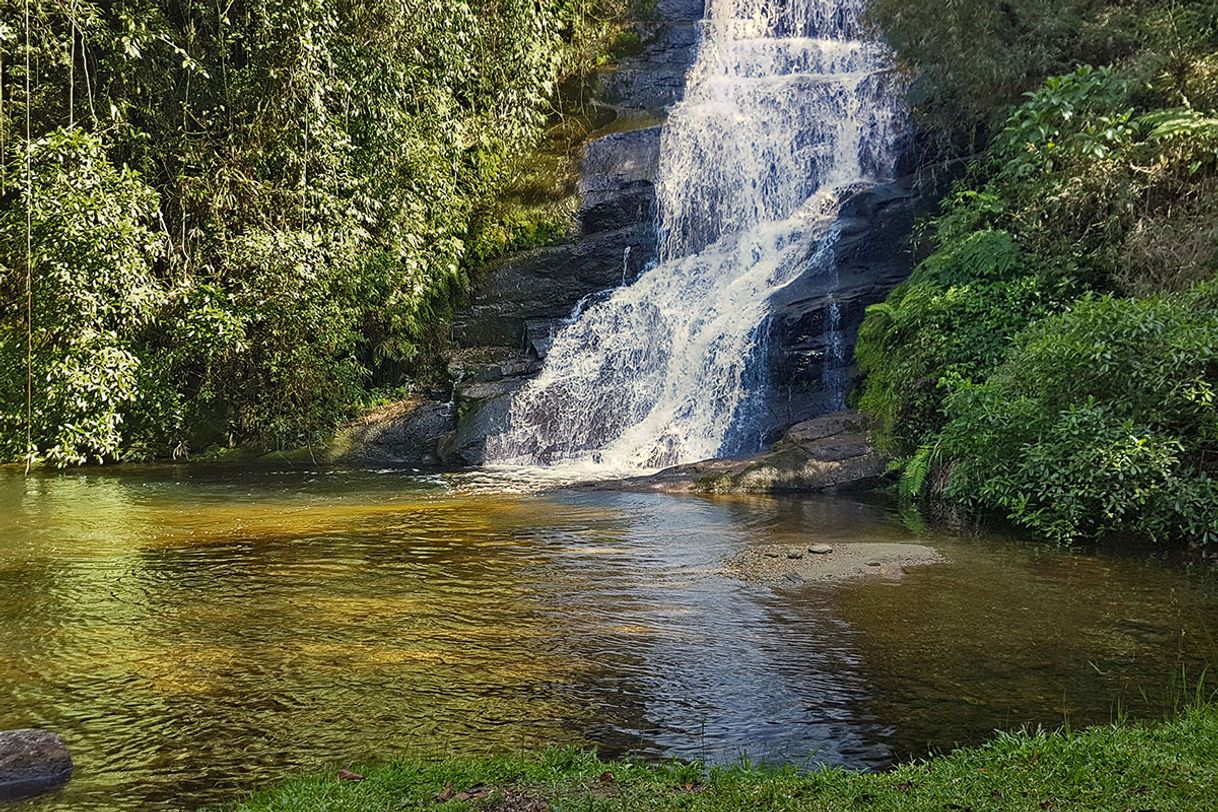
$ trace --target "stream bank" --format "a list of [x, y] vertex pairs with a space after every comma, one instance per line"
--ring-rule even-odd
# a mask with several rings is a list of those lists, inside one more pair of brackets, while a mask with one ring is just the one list
[[296, 779], [256, 794], [233, 809], [251, 812], [339, 808], [356, 812], [386, 809], [492, 809], [504, 812], [535, 812], [563, 808], [594, 810], [701, 810], [708, 812], [748, 809], [805, 810], [868, 808], [874, 810], [1054, 810], [1140, 809], [1209, 810], [1218, 787], [1218, 708], [1201, 705], [1162, 723], [1147, 725], [1121, 724], [1085, 729], [1005, 735], [984, 746], [957, 750], [947, 755], [903, 765], [891, 771], [871, 774], [834, 769], [804, 772], [772, 766], [743, 764], [706, 771], [702, 765], [676, 763], [649, 765], [629, 761], [605, 762], [588, 753], [556, 749], [536, 755], [480, 760], [406, 761], [344, 773], [345, 781], [332, 772]]

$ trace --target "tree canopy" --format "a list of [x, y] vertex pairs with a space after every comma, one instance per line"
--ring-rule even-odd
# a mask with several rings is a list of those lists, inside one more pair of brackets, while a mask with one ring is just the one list
[[[0, 0], [0, 359], [0, 458], [35, 457], [62, 463], [155, 456], [221, 441], [297, 446], [321, 434], [380, 387], [400, 385], [438, 339], [442, 314], [467, 282], [471, 260], [494, 252], [493, 204], [543, 132], [560, 78], [589, 70], [623, 9], [613, 0], [304, 0], [189, 0]], [[27, 261], [26, 210], [31, 216], [31, 251]]]

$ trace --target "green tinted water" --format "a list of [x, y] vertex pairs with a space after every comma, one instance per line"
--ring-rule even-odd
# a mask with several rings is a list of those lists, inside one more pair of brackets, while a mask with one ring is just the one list
[[[1211, 578], [1141, 555], [1073, 554], [995, 539], [913, 534], [882, 506], [844, 499], [694, 498], [600, 492], [496, 493], [470, 479], [409, 478], [397, 473], [163, 468], [0, 478], [0, 728], [43, 726], [61, 732], [77, 758], [77, 777], [59, 794], [22, 805], [38, 809], [177, 809], [221, 802], [294, 771], [403, 754], [476, 754], [568, 743], [606, 752], [726, 760], [741, 755], [876, 767], [1023, 724], [1107, 722], [1119, 705], [1136, 714], [1159, 715], [1171, 700], [1173, 676], [1217, 661], [1218, 593]], [[723, 561], [751, 544], [914, 540], [940, 549], [948, 562], [914, 571], [899, 581], [875, 579], [777, 589], [735, 581], [719, 572]]]

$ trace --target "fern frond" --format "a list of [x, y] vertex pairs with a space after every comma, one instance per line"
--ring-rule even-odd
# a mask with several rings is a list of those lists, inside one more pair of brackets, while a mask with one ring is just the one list
[[1218, 138], [1218, 118], [1213, 117], [1189, 108], [1175, 108], [1153, 112], [1138, 118], [1139, 123], [1151, 128], [1147, 136], [1153, 140], [1168, 140], [1184, 136], [1195, 137], [1199, 136]]
[[941, 456], [941, 449], [938, 443], [931, 445], [923, 445], [918, 450], [905, 464], [897, 489], [900, 500], [907, 503], [916, 501], [924, 494], [930, 473], [939, 463]]

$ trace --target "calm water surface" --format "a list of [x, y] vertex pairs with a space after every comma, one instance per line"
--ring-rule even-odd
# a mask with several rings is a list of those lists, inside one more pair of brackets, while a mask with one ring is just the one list
[[[697, 498], [598, 492], [494, 493], [471, 479], [412, 478], [398, 473], [162, 468], [31, 476], [0, 473], [0, 729], [38, 725], [60, 731], [76, 756], [77, 776], [62, 792], [20, 809], [192, 809], [226, 800], [297, 770], [378, 759], [394, 754], [482, 754], [566, 743], [608, 753], [732, 760], [742, 755], [877, 768], [937, 748], [983, 740], [995, 727], [1108, 721], [1119, 707], [1135, 714], [1161, 714], [1181, 673], [1218, 661], [1218, 594], [1213, 577], [1137, 555], [1065, 553], [1004, 540], [914, 534], [883, 506], [839, 498]], [[721, 576], [721, 562], [751, 544], [906, 540], [935, 545], [949, 560], [902, 578], [773, 589]]]

